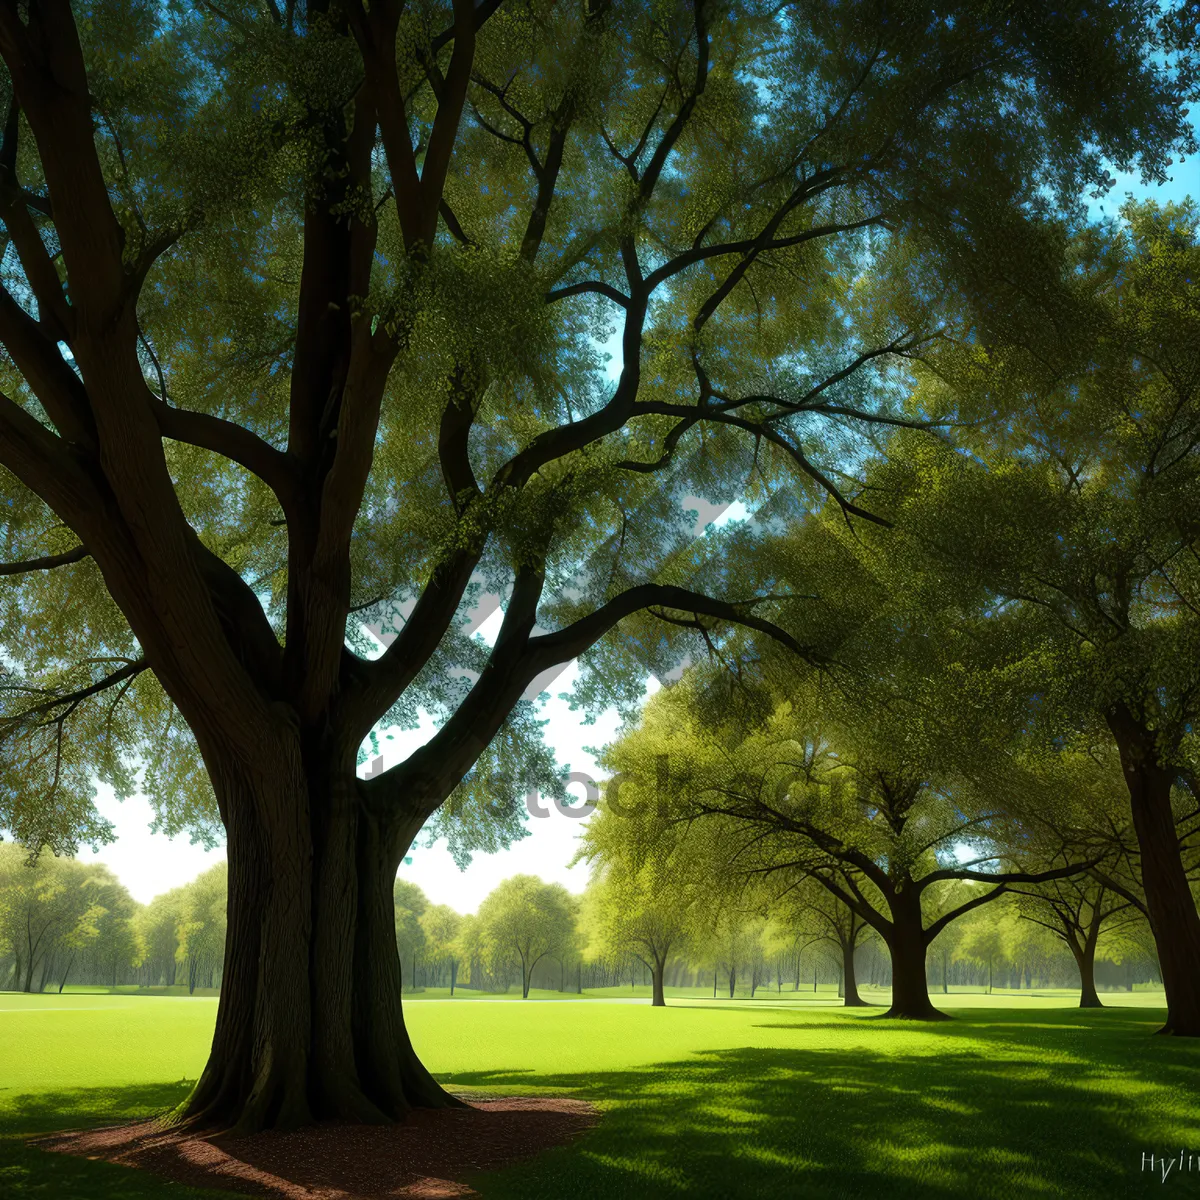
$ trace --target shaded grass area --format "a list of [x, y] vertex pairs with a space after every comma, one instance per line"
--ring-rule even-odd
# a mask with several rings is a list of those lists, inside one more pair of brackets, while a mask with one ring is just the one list
[[[448, 1087], [497, 1093], [561, 1092], [600, 1103], [606, 1119], [580, 1141], [517, 1167], [479, 1176], [474, 1183], [488, 1199], [676, 1196], [935, 1197], [1125, 1197], [1163, 1188], [1160, 1178], [1141, 1169], [1142, 1153], [1198, 1155], [1195, 1169], [1167, 1179], [1176, 1190], [1200, 1192], [1200, 1044], [1154, 1036], [1162, 1011], [1127, 1007], [1090, 1011], [974, 996], [953, 1021], [930, 1026], [884, 1022], [873, 1012], [781, 1003], [679, 1003], [664, 1010], [623, 1004], [412, 1003], [409, 1020], [417, 1050]], [[0, 995], [0, 1194], [6, 1198], [212, 1196], [131, 1171], [25, 1148], [23, 1138], [38, 1132], [137, 1119], [178, 1103], [203, 1064], [216, 1006], [211, 1001], [79, 996], [22, 1008]]]
[[108, 1125], [147, 1118], [176, 1106], [188, 1093], [192, 1084], [183, 1082], [172, 1084], [146, 1084], [117, 1087], [71, 1088], [10, 1095], [7, 1088], [0, 1092], [0, 1195], [10, 1200], [148, 1200], [165, 1195], [185, 1200], [229, 1200], [230, 1192], [185, 1187], [142, 1172], [97, 1161], [46, 1152], [26, 1144], [27, 1137], [55, 1130]]
[[[1125, 1197], [1159, 1189], [1162, 1180], [1142, 1169], [1142, 1153], [1197, 1155], [1194, 1171], [1167, 1180], [1178, 1188], [1200, 1191], [1200, 1045], [1151, 1035], [1163, 1019], [1159, 1010], [1020, 1009], [960, 1009], [957, 1021], [928, 1026], [887, 1022], [862, 1012], [750, 1010], [744, 1005], [668, 1008], [660, 1025], [640, 1020], [642, 1010], [578, 1006], [573, 1023], [563, 1006], [543, 1010], [522, 1055], [499, 1054], [505, 1061], [494, 1069], [453, 1071], [453, 1083], [496, 1091], [553, 1089], [596, 1101], [607, 1111], [601, 1126], [576, 1147], [549, 1153], [523, 1168], [481, 1177], [477, 1185], [487, 1198], [801, 1195], [807, 1197]], [[430, 1044], [424, 1054], [441, 1069], [468, 1058], [472, 1048], [449, 1055]]]

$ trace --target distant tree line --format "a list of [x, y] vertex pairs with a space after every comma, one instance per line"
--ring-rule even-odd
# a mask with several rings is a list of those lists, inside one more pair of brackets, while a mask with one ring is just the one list
[[[798, 896], [747, 891], [734, 876], [709, 877], [703, 905], [678, 885], [634, 898], [627, 880], [599, 868], [582, 896], [529, 875], [517, 875], [501, 883], [470, 916], [430, 902], [417, 885], [398, 877], [394, 889], [397, 944], [406, 992], [445, 989], [499, 994], [542, 990], [570, 994], [606, 989], [649, 989], [656, 1002], [671, 988], [729, 998], [752, 998], [765, 992], [834, 992], [849, 1005], [861, 1002], [859, 989], [891, 988], [892, 964], [882, 940], [850, 911], [811, 889]], [[62, 992], [67, 986], [202, 991], [220, 989], [225, 936], [226, 866], [220, 863], [185, 885], [139, 905], [107, 866], [45, 854], [33, 861], [17, 846], [0, 845], [0, 989], [30, 992]], [[1059, 884], [974, 911], [939, 936], [928, 957], [926, 977], [931, 991], [1060, 988], [1081, 985], [1084, 1001], [1103, 991], [1162, 985], [1148, 929], [1137, 909], [1126, 905], [1123, 920], [1103, 910], [1106, 926], [1091, 938], [1090, 970], [1084, 969], [1067, 933], [1052, 926], [1065, 906], [1064, 888]]]
[[14, 845], [0, 845], [0, 988], [29, 992], [62, 991], [68, 986], [168, 988], [193, 992], [220, 987], [226, 928], [226, 866], [222, 863], [146, 905], [138, 903], [107, 866], [44, 853], [31, 861], [26, 851]]

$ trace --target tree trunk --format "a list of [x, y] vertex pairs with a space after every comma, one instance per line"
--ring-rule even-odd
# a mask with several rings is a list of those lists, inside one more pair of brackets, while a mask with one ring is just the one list
[[67, 962], [67, 964], [64, 970], [58, 991], [61, 996], [71, 968], [76, 954], [73, 953]]
[[450, 996], [454, 997], [457, 978], [458, 964], [456, 959], [450, 960]]
[[1153, 732], [1143, 730], [1122, 705], [1108, 715], [1108, 723], [1117, 744], [1130, 799], [1133, 822], [1140, 850], [1142, 882], [1166, 994], [1168, 1014], [1160, 1033], [1200, 1037], [1200, 918], [1182, 861], [1171, 803], [1172, 774], [1158, 764]]
[[930, 1021], [950, 1018], [933, 1006], [929, 997], [926, 970], [926, 945], [919, 891], [909, 886], [889, 899], [892, 921], [887, 939], [892, 965], [892, 1003], [884, 1017]]
[[1095, 1008], [1103, 1006], [1096, 989], [1094, 973], [1096, 952], [1101, 926], [1101, 920], [1099, 916], [1099, 902], [1096, 904], [1085, 938], [1079, 943], [1073, 936], [1068, 943], [1075, 958], [1080, 975], [1081, 991], [1079, 1006], [1083, 1008]]
[[652, 1006], [665, 1007], [664, 979], [665, 971], [665, 958], [655, 957], [653, 961], [652, 980]]
[[458, 1104], [428, 1074], [413, 1050], [404, 1025], [392, 895], [397, 866], [420, 826], [417, 820], [385, 827], [357, 801], [352, 755], [342, 766], [342, 787], [332, 787], [300, 761], [298, 742], [291, 756], [264, 737], [262, 755], [251, 764], [232, 764], [206, 756], [226, 826], [229, 876], [228, 915], [221, 997], [209, 1061], [192, 1095], [177, 1116], [195, 1128], [245, 1134], [266, 1128], [293, 1128], [318, 1120], [380, 1123], [400, 1119], [413, 1108]]
[[729, 975], [729, 997], [731, 1000], [735, 998], [736, 978], [736, 969], [731, 969]]
[[1074, 955], [1080, 975], [1081, 987], [1079, 1007], [1084, 1008], [1098, 1008], [1103, 1006], [1095, 986], [1094, 969], [1094, 946], [1092, 946], [1090, 955], [1086, 948], [1076, 951]]
[[867, 1002], [860, 997], [857, 986], [855, 955], [855, 945], [851, 942], [842, 944], [842, 965], [844, 1006], [849, 1007], [867, 1006]]

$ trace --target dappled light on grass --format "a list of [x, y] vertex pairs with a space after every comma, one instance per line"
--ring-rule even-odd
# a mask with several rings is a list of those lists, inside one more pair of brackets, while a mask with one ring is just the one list
[[[605, 1122], [574, 1151], [549, 1153], [522, 1170], [490, 1176], [478, 1185], [487, 1197], [803, 1195], [807, 1197], [898, 1197], [1127, 1196], [1151, 1186], [1141, 1171], [1141, 1152], [1200, 1145], [1200, 1090], [1195, 1079], [1200, 1047], [1149, 1037], [1161, 1015], [1154, 1010], [1078, 1012], [1039, 1010], [1033, 1023], [1018, 1009], [972, 1010], [934, 1027], [880, 1022], [868, 1016], [809, 1011], [765, 1024], [749, 1006], [739, 1011], [673, 1009], [654, 1032], [664, 1054], [632, 1069], [556, 1070], [544, 1061], [535, 1072], [502, 1069], [455, 1073], [456, 1081], [490, 1090], [548, 1088], [596, 1099], [608, 1112]], [[596, 1060], [612, 1059], [611, 1038], [636, 1057], [646, 1024], [624, 1010], [629, 1025], [621, 1035], [597, 1013], [587, 1027]], [[560, 1043], [545, 1024], [532, 1057], [546, 1060]], [[703, 1048], [740, 1037], [743, 1044]]]
[[[1126, 1197], [1162, 1186], [1141, 1171], [1141, 1153], [1200, 1149], [1200, 1045], [1150, 1036], [1163, 1017], [1159, 1009], [1113, 1008], [1085, 1011], [997, 999], [996, 1008], [952, 1008], [956, 1020], [929, 1025], [881, 1020], [878, 1011], [729, 1002], [667, 1006], [591, 1003], [412, 1005], [409, 1013], [416, 1047], [446, 1087], [482, 1096], [554, 1093], [597, 1103], [605, 1115], [599, 1126], [571, 1145], [470, 1180], [489, 1200], [619, 1200], [624, 1197], [803, 1195], [808, 1200], [850, 1197], [895, 1198]], [[115, 1016], [89, 1010], [72, 1017], [71, 1042], [60, 1042], [47, 1019], [39, 1042], [23, 1042], [19, 1069], [0, 1083], [0, 1195], [18, 1200], [80, 1196], [140, 1199], [161, 1194], [152, 1175], [25, 1148], [24, 1138], [43, 1131], [128, 1122], [167, 1109], [187, 1092], [183, 1082], [120, 1087], [105, 1074], [118, 1064], [97, 1051], [96, 1029], [121, 1039], [130, 1073], [156, 1063], [162, 1077], [191, 1075], [203, 1058], [204, 1038], [185, 1013], [198, 1007], [162, 1001]], [[96, 1084], [69, 1089], [39, 1083], [38, 1058], [46, 1077]], [[137, 1037], [138, 1022], [150, 1022], [153, 1037]], [[0, 1023], [0, 1038], [12, 1038], [12, 1027]]]

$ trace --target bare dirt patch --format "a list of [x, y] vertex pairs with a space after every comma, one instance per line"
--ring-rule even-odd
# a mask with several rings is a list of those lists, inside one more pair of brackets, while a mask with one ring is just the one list
[[465, 1097], [467, 1108], [417, 1111], [403, 1124], [382, 1127], [327, 1124], [291, 1132], [266, 1132], [238, 1139], [181, 1134], [155, 1121], [37, 1138], [33, 1144], [43, 1149], [140, 1168], [179, 1183], [289, 1200], [438, 1200], [479, 1195], [463, 1181], [470, 1173], [512, 1164], [574, 1139], [598, 1122], [598, 1111], [585, 1101], [555, 1097], [482, 1099]]

